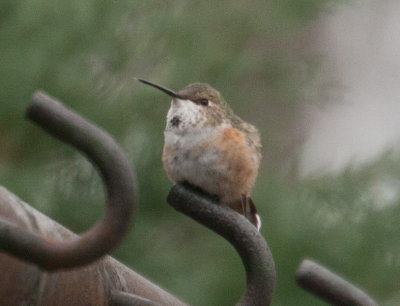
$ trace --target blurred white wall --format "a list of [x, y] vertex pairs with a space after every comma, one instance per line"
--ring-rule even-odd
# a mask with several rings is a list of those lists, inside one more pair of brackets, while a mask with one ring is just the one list
[[306, 123], [307, 137], [303, 149], [300, 168], [301, 175], [335, 172], [350, 164], [359, 165], [378, 156], [383, 152], [399, 145], [400, 135], [400, 0], [362, 0], [360, 1], [350, 1], [334, 10], [323, 14], [316, 26], [315, 47], [323, 56], [323, 67], [319, 83], [319, 98], [322, 105], [310, 110]]

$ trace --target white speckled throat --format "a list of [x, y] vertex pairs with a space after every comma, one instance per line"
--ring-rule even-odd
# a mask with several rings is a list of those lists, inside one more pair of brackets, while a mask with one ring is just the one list
[[174, 98], [171, 103], [171, 106], [168, 112], [167, 117], [167, 123], [166, 130], [172, 130], [176, 132], [182, 131], [182, 132], [190, 130], [193, 131], [200, 129], [204, 124], [206, 120], [206, 115], [203, 106], [197, 104], [189, 100], [185, 100]]

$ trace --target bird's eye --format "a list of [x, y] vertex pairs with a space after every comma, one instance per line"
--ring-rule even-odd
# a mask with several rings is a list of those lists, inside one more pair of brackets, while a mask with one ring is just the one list
[[207, 106], [209, 102], [208, 99], [203, 98], [203, 99], [200, 100], [201, 105]]

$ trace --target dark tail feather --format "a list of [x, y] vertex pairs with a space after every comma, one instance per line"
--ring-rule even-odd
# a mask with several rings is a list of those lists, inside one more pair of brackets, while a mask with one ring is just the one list
[[256, 206], [255, 205], [253, 201], [250, 197], [243, 194], [242, 197], [242, 211], [241, 213], [258, 229], [256, 230], [260, 230], [261, 226], [261, 220], [257, 212]]

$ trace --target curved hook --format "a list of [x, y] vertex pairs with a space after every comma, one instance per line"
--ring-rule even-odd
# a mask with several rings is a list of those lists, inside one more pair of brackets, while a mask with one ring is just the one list
[[356, 305], [363, 306], [378, 306], [376, 302], [360, 289], [322, 266], [310, 260], [303, 260], [296, 273], [296, 281], [301, 287], [313, 293], [322, 299], [334, 305], [345, 305], [352, 306]]
[[103, 179], [106, 189], [107, 205], [103, 218], [78, 238], [65, 241], [51, 241], [47, 238], [22, 230], [16, 225], [4, 220], [0, 220], [0, 249], [19, 258], [33, 263], [46, 270], [53, 270], [63, 268], [69, 268], [88, 264], [110, 252], [121, 240], [128, 231], [134, 207], [137, 203], [136, 181], [131, 167], [122, 151], [112, 138], [105, 132], [43, 92], [39, 91], [34, 94], [27, 111], [27, 117], [53, 136], [73, 146], [84, 153], [98, 168]]
[[238, 304], [239, 305], [269, 305], [271, 301], [274, 289], [276, 275], [274, 261], [270, 250], [265, 240], [255, 227], [245, 218], [230, 208], [219, 205], [213, 202], [211, 198], [192, 187], [193, 186], [177, 184], [171, 189], [167, 200], [169, 204], [179, 211], [206, 226], [229, 241], [235, 247], [241, 258], [246, 271], [246, 290]]

